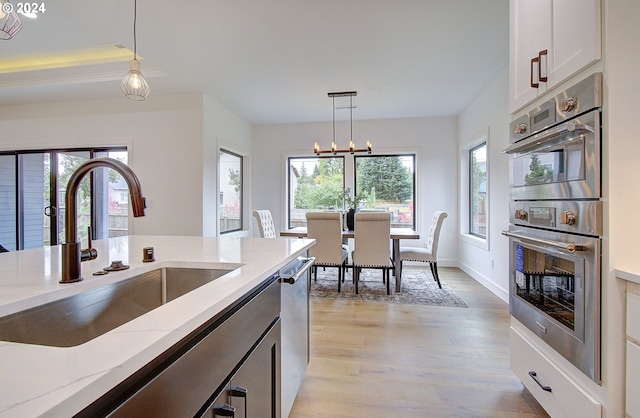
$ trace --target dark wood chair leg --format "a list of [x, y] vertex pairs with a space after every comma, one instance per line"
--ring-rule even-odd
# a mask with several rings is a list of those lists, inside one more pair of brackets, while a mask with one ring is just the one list
[[392, 269], [385, 268], [384, 270], [384, 274], [386, 274], [387, 278], [386, 285], [387, 291], [387, 295], [390, 295], [390, 270]]
[[313, 268], [314, 277], [314, 281], [318, 282], [317, 281], [317, 266], [314, 265]]
[[355, 283], [355, 293], [358, 294], [359, 292], [359, 288], [358, 284], [359, 280], [359, 271], [360, 271], [359, 267], [354, 266], [353, 268], [353, 272]]
[[437, 269], [437, 262], [432, 262], [434, 263], [430, 263], [432, 268], [432, 270], [434, 277], [437, 282], [440, 289], [442, 289]]
[[343, 271], [342, 266], [338, 266], [338, 293], [342, 292], [341, 291], [341, 284], [343, 280]]

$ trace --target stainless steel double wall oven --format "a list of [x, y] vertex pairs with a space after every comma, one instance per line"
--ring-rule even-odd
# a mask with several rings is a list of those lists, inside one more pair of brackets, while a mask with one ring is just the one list
[[510, 311], [512, 315], [592, 379], [600, 384], [600, 309], [602, 210], [601, 173], [601, 129], [602, 75], [598, 73], [587, 78], [516, 119], [510, 125], [510, 145], [504, 152], [510, 155], [510, 171], [511, 193], [509, 230], [503, 232], [510, 240]]

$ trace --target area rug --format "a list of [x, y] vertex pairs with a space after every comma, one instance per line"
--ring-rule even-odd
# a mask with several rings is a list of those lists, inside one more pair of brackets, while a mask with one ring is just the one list
[[395, 278], [391, 275], [391, 294], [387, 295], [386, 286], [382, 281], [382, 270], [368, 269], [363, 269], [360, 276], [359, 285], [359, 294], [355, 294], [355, 287], [352, 281], [351, 270], [348, 270], [340, 294], [337, 290], [337, 269], [318, 267], [317, 281], [314, 281], [312, 274], [310, 297], [362, 301], [374, 301], [391, 303], [412, 304], [468, 308], [465, 302], [450, 289], [440, 276], [442, 287], [440, 290], [431, 273], [425, 270], [416, 270], [404, 269], [402, 277], [402, 289], [400, 293], [395, 293]]

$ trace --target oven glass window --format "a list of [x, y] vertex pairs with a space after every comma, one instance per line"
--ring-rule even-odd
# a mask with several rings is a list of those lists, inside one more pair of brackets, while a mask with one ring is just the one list
[[584, 139], [580, 136], [569, 141], [565, 142], [563, 146], [543, 148], [533, 152], [519, 155], [513, 159], [513, 176], [514, 186], [529, 186], [534, 185], [569, 181], [584, 180], [585, 176], [585, 164]]
[[575, 282], [575, 273], [576, 267], [574, 262], [563, 258], [534, 250], [520, 245], [516, 245], [516, 270], [515, 274], [516, 286], [515, 285], [516, 295], [548, 315], [569, 329], [575, 332], [575, 308], [574, 304]]

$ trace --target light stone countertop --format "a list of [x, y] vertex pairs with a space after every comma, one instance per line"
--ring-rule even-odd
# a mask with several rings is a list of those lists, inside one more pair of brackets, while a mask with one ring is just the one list
[[[92, 246], [98, 250], [98, 259], [82, 263], [83, 281], [72, 284], [59, 284], [61, 259], [59, 246], [0, 254], [0, 317], [5, 315], [121, 280], [162, 267], [239, 268], [203, 286], [86, 343], [73, 347], [60, 348], [0, 341], [0, 417], [71, 416], [78, 412], [259, 284], [313, 244], [313, 239], [268, 239], [223, 237], [129, 236], [94, 241]], [[102, 276], [92, 276], [93, 272], [101, 270], [115, 260], [120, 260], [132, 268]], [[142, 263], [143, 247], [154, 247], [156, 262]]]
[[640, 284], [640, 273], [635, 273], [631, 271], [619, 269], [615, 269], [614, 273], [615, 273], [616, 277], [632, 282], [639, 284]]

